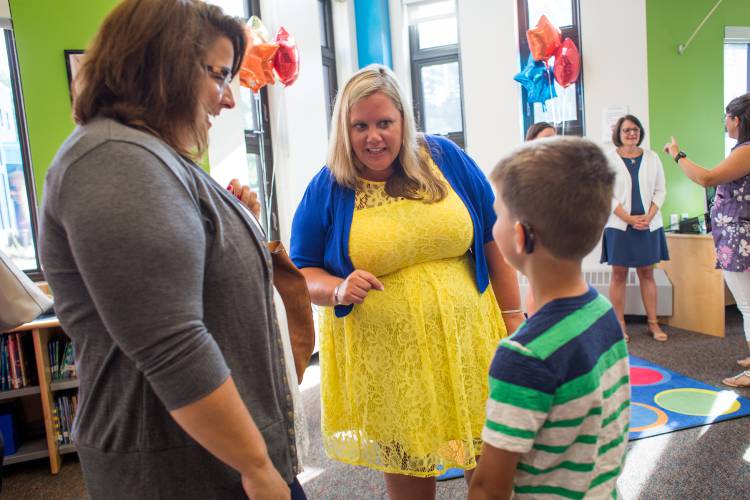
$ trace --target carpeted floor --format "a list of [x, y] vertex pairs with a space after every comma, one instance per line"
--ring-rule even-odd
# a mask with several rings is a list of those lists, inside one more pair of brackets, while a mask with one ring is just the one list
[[[750, 418], [742, 418], [707, 426], [684, 430], [631, 442], [625, 468], [618, 484], [624, 499], [710, 499], [715, 500], [745, 498], [750, 478]], [[666, 343], [656, 343], [647, 336], [645, 322], [629, 321], [630, 349], [633, 354], [717, 387], [721, 387], [721, 379], [739, 372], [734, 360], [747, 352], [740, 315], [733, 306], [727, 309], [727, 337], [722, 339], [666, 328], [671, 340]], [[346, 465], [326, 459], [320, 444], [320, 409], [317, 365], [313, 364], [306, 375], [302, 388], [311, 440], [310, 453], [305, 459], [306, 471], [299, 477], [310, 499], [385, 499], [385, 486], [381, 474], [362, 468]], [[50, 475], [46, 460], [6, 467], [2, 499], [31, 499], [54, 498], [58, 500], [86, 498], [80, 467], [74, 457], [66, 455], [61, 473], [56, 476]], [[466, 497], [467, 488], [462, 478], [438, 483], [438, 499], [460, 499]], [[740, 394], [750, 398], [750, 390], [744, 388]]]

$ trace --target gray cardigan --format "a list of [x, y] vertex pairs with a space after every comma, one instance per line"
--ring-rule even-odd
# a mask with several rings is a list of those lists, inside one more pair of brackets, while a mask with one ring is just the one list
[[271, 259], [261, 235], [233, 196], [193, 164], [185, 160], [158, 138], [108, 119], [98, 119], [76, 129], [59, 150], [47, 175], [40, 228], [40, 250], [45, 275], [55, 295], [55, 309], [65, 331], [73, 339], [80, 382], [78, 411], [73, 433], [91, 498], [244, 498], [238, 473], [209, 454], [175, 423], [167, 411], [195, 402], [217, 389], [231, 374], [266, 443], [273, 463], [287, 482], [293, 481], [296, 464], [292, 403], [285, 373], [282, 345], [273, 304]]

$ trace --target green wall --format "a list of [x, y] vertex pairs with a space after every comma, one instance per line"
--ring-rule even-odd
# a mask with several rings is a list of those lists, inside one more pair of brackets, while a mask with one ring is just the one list
[[[651, 148], [659, 152], [672, 134], [690, 158], [705, 167], [713, 167], [724, 158], [723, 91], [723, 43], [725, 26], [750, 26], [750, 0], [724, 0], [681, 56], [677, 54], [677, 45], [685, 42], [716, 2], [712, 0], [646, 0], [650, 129]], [[692, 217], [704, 211], [704, 190], [688, 180], [668, 155], [662, 153], [668, 193], [662, 212], [666, 224], [670, 213], [689, 213]]]
[[84, 49], [95, 34], [106, 13], [116, 4], [118, 0], [9, 0], [17, 48], [31, 152], [37, 195], [40, 202], [46, 172], [58, 148], [73, 129], [65, 61], [63, 53], [64, 49]]

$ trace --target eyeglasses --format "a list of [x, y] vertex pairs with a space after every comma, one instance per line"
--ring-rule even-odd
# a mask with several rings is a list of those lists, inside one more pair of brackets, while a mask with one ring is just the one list
[[620, 131], [624, 134], [632, 134], [630, 133], [636, 134], [640, 133], [640, 129], [638, 128], [624, 128]]
[[230, 83], [233, 76], [231, 72], [232, 71], [225, 67], [219, 67], [207, 64], [206, 63], [205, 68], [209, 74], [216, 82], [219, 87], [220, 93], [223, 93], [226, 88]]

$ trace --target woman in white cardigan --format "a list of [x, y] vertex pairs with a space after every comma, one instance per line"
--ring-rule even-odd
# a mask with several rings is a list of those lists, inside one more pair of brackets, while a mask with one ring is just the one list
[[657, 293], [653, 273], [654, 264], [669, 258], [660, 209], [666, 195], [663, 167], [657, 153], [639, 147], [645, 134], [641, 123], [633, 114], [620, 117], [613, 130], [612, 141], [618, 147], [607, 154], [610, 164], [617, 174], [612, 205], [613, 211], [604, 230], [601, 262], [606, 262], [613, 266], [610, 288], [610, 300], [621, 324], [626, 338], [624, 316], [625, 288], [629, 268], [636, 268], [643, 302], [647, 314], [648, 330], [655, 340], [663, 342], [668, 339], [667, 334], [660, 328], [657, 318]]

